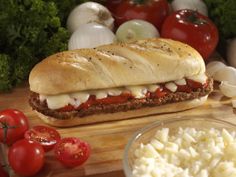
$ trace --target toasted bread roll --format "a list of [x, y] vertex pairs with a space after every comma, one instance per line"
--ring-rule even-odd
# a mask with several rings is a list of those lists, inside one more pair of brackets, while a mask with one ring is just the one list
[[82, 49], [71, 51], [67, 51], [50, 56], [35, 66], [30, 74], [29, 81], [31, 93], [29, 101], [31, 106], [45, 122], [51, 125], [63, 127], [108, 121], [125, 119], [162, 113], [182, 111], [188, 109], [201, 105], [206, 101], [207, 97], [213, 88], [213, 81], [205, 75], [205, 66], [204, 61], [198, 52], [186, 44], [168, 39], [155, 38], [128, 43], [123, 43], [106, 45], [91, 49]]
[[103, 46], [93, 49], [82, 49], [64, 52], [53, 55], [47, 58], [35, 66], [35, 68], [31, 71], [29, 79], [30, 90], [34, 92], [49, 95], [54, 95], [64, 93], [98, 89], [119, 87], [123, 86], [138, 85], [167, 82], [181, 79], [185, 77], [197, 75], [201, 74], [205, 72], [205, 67], [203, 59], [197, 51], [191, 47], [183, 43], [171, 40], [158, 38], [153, 38], [155, 39], [141, 40], [133, 43], [121, 44], [112, 44]]

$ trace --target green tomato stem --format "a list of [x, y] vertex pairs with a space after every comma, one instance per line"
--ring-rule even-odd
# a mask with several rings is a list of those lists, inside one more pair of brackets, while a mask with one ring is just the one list
[[3, 138], [3, 143], [6, 144], [7, 144], [7, 135], [8, 129], [13, 129], [18, 127], [16, 126], [10, 126], [6, 123], [8, 122], [1, 122], [2, 125], [1, 130], [2, 128], [4, 133]]
[[147, 1], [145, 0], [134, 0], [132, 1], [136, 4], [143, 4]]
[[190, 14], [187, 18], [187, 21], [191, 23], [199, 25], [203, 25], [207, 23], [207, 21], [203, 19], [201, 19], [197, 16], [197, 12], [195, 10], [194, 12]]

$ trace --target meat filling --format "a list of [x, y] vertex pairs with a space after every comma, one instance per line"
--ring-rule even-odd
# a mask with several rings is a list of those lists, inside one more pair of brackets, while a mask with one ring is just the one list
[[95, 104], [90, 106], [85, 109], [73, 110], [68, 111], [54, 110], [49, 109], [47, 105], [46, 101], [41, 102], [39, 98], [39, 94], [32, 92], [30, 96], [29, 102], [32, 108], [45, 115], [53, 117], [59, 119], [68, 119], [74, 117], [78, 117], [82, 118], [87, 116], [90, 115], [104, 113], [124, 112], [126, 111], [138, 109], [146, 107], [151, 107], [158, 106], [170, 103], [174, 103], [184, 101], [190, 100], [202, 97], [208, 95], [213, 89], [213, 83], [212, 79], [209, 79], [207, 86], [205, 87], [198, 88], [189, 92], [178, 91], [174, 92], [169, 92], [166, 94], [160, 97], [148, 97], [139, 99], [137, 98], [129, 98], [126, 102], [111, 104]]

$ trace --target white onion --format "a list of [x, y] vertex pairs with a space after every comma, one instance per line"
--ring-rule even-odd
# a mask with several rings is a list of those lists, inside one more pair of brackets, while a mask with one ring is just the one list
[[217, 61], [211, 61], [213, 62], [209, 62], [206, 67], [206, 71], [209, 76], [213, 76], [215, 73], [216, 72], [222, 68], [226, 66], [223, 62]]
[[123, 42], [130, 42], [135, 40], [149, 38], [158, 37], [160, 36], [158, 31], [155, 27], [155, 26], [148, 22], [143, 20], [131, 20], [124, 23], [118, 28], [116, 33], [117, 39], [118, 41]]
[[226, 81], [230, 84], [236, 85], [236, 69], [232, 67], [226, 66], [228, 67], [224, 67], [220, 69], [216, 72], [215, 73], [213, 76], [214, 80], [221, 81]]
[[183, 9], [188, 9], [195, 10], [202, 14], [206, 16], [208, 16], [208, 13], [206, 4], [201, 0], [175, 0], [171, 3], [173, 11], [177, 11]]
[[114, 19], [108, 9], [102, 5], [98, 3], [94, 2], [86, 2], [74, 8], [70, 14], [67, 20], [67, 26], [68, 30], [72, 33], [81, 25], [94, 22], [101, 24], [111, 29], [112, 30], [114, 26]]
[[219, 86], [221, 93], [228, 97], [235, 97], [236, 95], [236, 85], [229, 84], [227, 81], [222, 81], [220, 85]]
[[68, 49], [71, 50], [83, 48], [93, 48], [102, 45], [113, 43], [115, 40], [115, 36], [113, 32], [108, 28], [102, 25], [94, 23], [88, 23], [90, 24], [85, 24], [80, 26], [72, 35], [69, 40]]
[[229, 42], [227, 50], [227, 60], [230, 65], [236, 68], [236, 38], [233, 39], [233, 40]]

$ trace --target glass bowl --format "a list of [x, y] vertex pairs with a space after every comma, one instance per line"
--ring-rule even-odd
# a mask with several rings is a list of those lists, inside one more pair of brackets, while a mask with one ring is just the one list
[[188, 127], [194, 128], [197, 130], [201, 130], [213, 128], [222, 130], [221, 129], [225, 128], [227, 130], [231, 131], [235, 131], [236, 129], [236, 125], [222, 120], [210, 118], [209, 118], [190, 117], [192, 118], [174, 118], [162, 121], [158, 121], [150, 125], [148, 125], [135, 133], [126, 146], [125, 149], [123, 161], [123, 167], [126, 177], [132, 177], [132, 167], [134, 163], [135, 156], [134, 155], [135, 150], [139, 147], [141, 143], [146, 144], [150, 142], [151, 138], [153, 138], [157, 130], [159, 130], [163, 128], [169, 128], [169, 135], [173, 135], [174, 133], [178, 131], [179, 127], [185, 128]]

